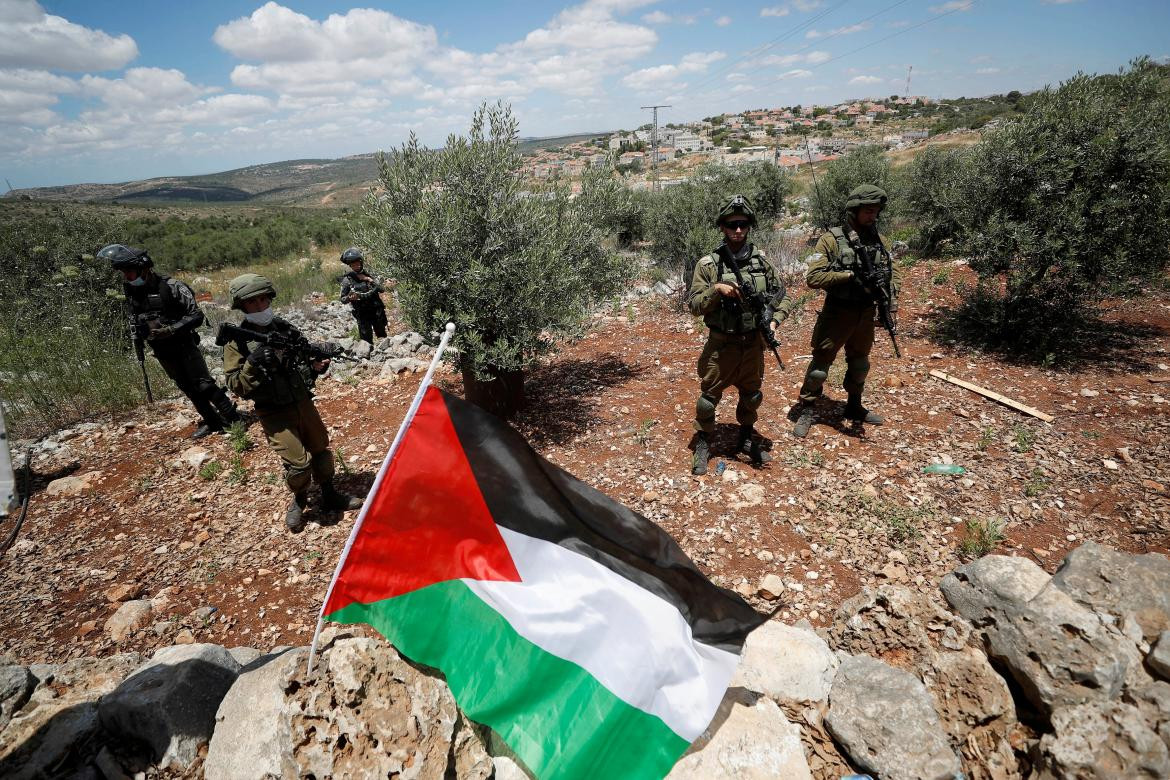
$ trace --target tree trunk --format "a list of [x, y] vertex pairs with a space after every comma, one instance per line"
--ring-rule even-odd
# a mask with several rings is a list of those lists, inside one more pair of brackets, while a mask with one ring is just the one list
[[467, 366], [461, 367], [466, 399], [503, 419], [510, 419], [524, 404], [524, 370], [499, 370], [489, 369], [492, 379], [485, 381], [476, 378], [474, 372]]

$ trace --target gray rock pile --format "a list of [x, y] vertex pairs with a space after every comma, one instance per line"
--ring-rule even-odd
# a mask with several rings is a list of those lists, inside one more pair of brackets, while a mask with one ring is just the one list
[[[670, 773], [672, 780], [763, 778], [835, 780], [852, 770], [897, 780], [1170, 778], [1170, 560], [1158, 554], [1132, 556], [1092, 543], [1072, 552], [1052, 577], [1027, 559], [989, 556], [964, 565], [942, 580], [943, 602], [891, 583], [864, 591], [841, 606], [830, 629], [767, 623], [749, 637], [739, 669], [711, 725]], [[403, 660], [390, 644], [359, 629], [334, 627], [324, 633], [317, 670], [306, 671], [307, 648], [251, 649], [192, 643], [163, 648], [147, 660], [135, 653], [56, 665], [0, 666], [0, 777], [65, 776], [118, 778], [139, 774], [211, 778], [340, 777], [519, 779], [529, 776], [496, 735], [464, 718], [442, 679]], [[150, 601], [126, 600], [115, 627], [149, 619]]]

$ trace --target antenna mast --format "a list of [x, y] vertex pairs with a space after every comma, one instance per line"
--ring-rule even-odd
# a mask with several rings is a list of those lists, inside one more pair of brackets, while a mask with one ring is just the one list
[[652, 150], [652, 172], [653, 190], [658, 191], [658, 177], [657, 173], [658, 161], [658, 109], [663, 108], [672, 107], [669, 105], [654, 105], [650, 106], [643, 106], [642, 109], [653, 109]]
[[912, 69], [913, 65], [909, 65], [908, 70], [905, 88], [904, 98], [908, 98], [910, 89]]

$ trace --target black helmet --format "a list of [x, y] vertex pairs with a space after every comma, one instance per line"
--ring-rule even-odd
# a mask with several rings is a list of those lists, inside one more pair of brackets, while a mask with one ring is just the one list
[[111, 244], [101, 249], [96, 257], [101, 260], [109, 260], [114, 270], [131, 270], [140, 271], [153, 266], [153, 262], [145, 249], [136, 249], [120, 244]]
[[351, 264], [355, 262], [364, 262], [364, 256], [360, 249], [356, 247], [348, 247], [341, 255], [341, 262], [347, 264]]
[[716, 219], [716, 227], [719, 227], [726, 218], [737, 214], [747, 217], [751, 227], [755, 227], [757, 223], [753, 208], [747, 198], [741, 194], [736, 194], [730, 198], [720, 210]]

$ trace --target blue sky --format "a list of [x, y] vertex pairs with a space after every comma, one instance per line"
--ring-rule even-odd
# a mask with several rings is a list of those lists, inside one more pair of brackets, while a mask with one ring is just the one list
[[776, 0], [731, 6], [648, 0], [582, 0], [573, 4], [456, 2], [412, 3], [267, 2], [227, 0], [131, 3], [100, 0], [0, 0], [0, 174], [19, 187], [207, 173], [253, 164], [306, 157], [333, 157], [396, 147], [413, 130], [426, 143], [439, 144], [449, 133], [462, 131], [481, 100], [511, 102], [526, 137], [635, 127], [650, 120], [642, 105], [667, 102], [659, 121], [684, 121], [746, 108], [830, 102], [903, 93], [908, 65], [914, 66], [911, 93], [936, 97], [972, 96], [1053, 85], [1079, 71], [1111, 73], [1139, 55], [1170, 57], [1170, 4], [1162, 0]]

